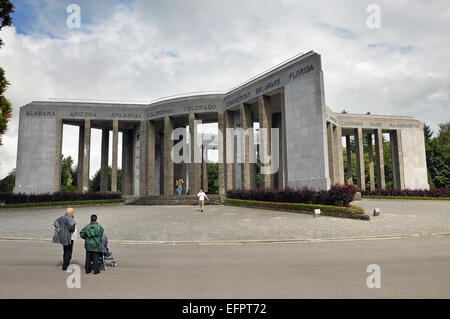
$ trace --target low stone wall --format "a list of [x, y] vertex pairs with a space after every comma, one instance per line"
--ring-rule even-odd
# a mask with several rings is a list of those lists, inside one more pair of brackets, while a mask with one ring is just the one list
[[328, 216], [364, 220], [370, 220], [370, 215], [365, 214], [364, 210], [360, 206], [343, 207], [323, 205], [292, 203], [271, 202], [229, 199], [225, 199], [224, 204], [226, 205], [253, 208], [282, 211], [292, 212], [296, 213], [313, 214], [315, 209], [321, 209], [321, 216]]

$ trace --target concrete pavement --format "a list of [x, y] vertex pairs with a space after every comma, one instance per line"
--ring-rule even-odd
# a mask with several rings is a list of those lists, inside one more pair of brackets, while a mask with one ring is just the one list
[[[99, 221], [111, 240], [158, 241], [231, 241], [276, 240], [299, 240], [333, 238], [407, 235], [412, 234], [450, 233], [450, 201], [432, 201], [364, 200], [354, 203], [365, 208], [369, 214], [376, 207], [381, 208], [381, 215], [373, 218], [369, 221], [364, 221], [322, 216], [314, 219], [311, 215], [226, 206], [206, 206], [205, 213], [200, 213], [198, 206], [127, 206], [121, 205], [113, 206], [77, 207], [75, 216], [79, 230], [89, 222], [89, 216], [94, 213], [98, 215]], [[0, 238], [10, 237], [15, 238], [51, 238], [53, 234], [52, 221], [64, 213], [64, 209], [58, 208], [48, 209], [0, 211]]]
[[[81, 273], [81, 289], [68, 289], [65, 280], [71, 274], [61, 271], [60, 263], [62, 252], [61, 246], [47, 242], [23, 241], [0, 241], [0, 298], [198, 298], [450, 298], [450, 236], [434, 236], [423, 238], [283, 244], [221, 245], [113, 245], [112, 249], [119, 262], [119, 267], [109, 269], [96, 276]], [[365, 283], [369, 275], [366, 271], [369, 264], [378, 264], [381, 268], [381, 288], [369, 289]], [[74, 263], [84, 264], [84, 247], [77, 243], [74, 248]]]

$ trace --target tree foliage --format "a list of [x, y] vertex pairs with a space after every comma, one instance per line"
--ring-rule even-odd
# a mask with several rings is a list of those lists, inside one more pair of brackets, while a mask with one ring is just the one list
[[[101, 170], [102, 169], [98, 169], [93, 178], [90, 181], [90, 191], [97, 192], [101, 191], [100, 190]], [[121, 182], [122, 170], [118, 168], [117, 173], [117, 189], [119, 193], [121, 189]], [[111, 189], [112, 179], [112, 168], [108, 166], [108, 189]]]
[[[4, 74], [4, 70], [0, 67], [0, 146], [1, 144], [2, 136], [6, 132], [7, 128], [7, 124], [9, 120], [12, 116], [12, 110], [11, 103], [4, 95], [4, 93], [9, 84]], [[8, 0], [0, 0], [0, 30], [6, 26], [10, 26], [12, 22], [11, 14], [14, 12], [14, 7], [12, 3]], [[4, 44], [0, 38], [0, 40], [0, 47]]]
[[0, 193], [5, 192], [9, 193], [12, 192], [15, 185], [15, 183], [16, 169], [14, 169], [10, 171], [6, 177], [0, 180]]
[[430, 187], [450, 187], [450, 122], [439, 124], [440, 129], [438, 134], [435, 138], [431, 138], [432, 133], [429, 126], [425, 125], [424, 130], [426, 149], [427, 165], [429, 176]]

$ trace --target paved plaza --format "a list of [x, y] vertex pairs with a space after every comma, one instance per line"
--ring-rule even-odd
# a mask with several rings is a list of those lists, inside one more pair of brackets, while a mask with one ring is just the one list
[[[311, 215], [226, 206], [207, 206], [204, 214], [195, 206], [128, 206], [124, 205], [85, 207], [76, 208], [75, 216], [79, 230], [88, 223], [90, 214], [97, 214], [101, 224], [112, 241], [214, 241], [246, 241], [295, 240], [405, 235], [420, 234], [450, 233], [450, 201], [385, 200], [363, 200], [354, 203], [363, 207], [369, 213], [375, 208], [381, 208], [381, 215], [365, 221], [323, 216], [314, 219]], [[50, 239], [53, 235], [53, 221], [65, 212], [63, 208], [50, 208], [46, 209], [27, 209], [0, 211], [0, 238], [27, 238]]]
[[[228, 245], [144, 245], [114, 244], [113, 251], [120, 264], [115, 268], [109, 268], [98, 275], [84, 274], [84, 248], [80, 242], [74, 246], [73, 262], [81, 265], [80, 289], [70, 289], [65, 285], [70, 273], [61, 271], [62, 248], [49, 242], [21, 241], [0, 241], [0, 298], [203, 298], [399, 298], [450, 298], [450, 264], [449, 236], [419, 237], [421, 238], [278, 244]], [[381, 288], [367, 288], [366, 281], [368, 276], [367, 267], [371, 264], [379, 264], [381, 272]]]
[[[449, 228], [450, 203], [443, 201], [418, 201], [364, 200], [356, 203], [369, 211], [376, 207], [381, 209], [381, 215], [366, 221], [300, 214], [222, 206], [208, 206], [203, 215], [196, 206], [134, 206], [118, 205], [75, 208], [79, 231], [89, 220], [90, 213], [97, 214], [111, 240], [111, 248], [120, 266], [116, 268], [109, 268], [97, 276], [84, 274], [85, 251], [81, 240], [75, 242], [72, 263], [81, 266], [81, 289], [69, 289], [66, 284], [69, 273], [61, 271], [62, 247], [49, 241], [53, 233], [52, 221], [65, 212], [62, 208], [1, 211], [0, 219], [0, 298], [450, 298], [449, 270], [450, 254], [448, 247], [450, 243]], [[381, 266], [381, 289], [371, 289], [366, 286], [367, 268], [371, 263]], [[310, 239], [342, 239], [355, 237], [360, 238], [371, 237], [370, 240], [325, 240], [301, 242]], [[390, 237], [423, 233], [423, 236]], [[281, 243], [288, 240], [300, 240], [297, 242]], [[256, 244], [248, 244], [254, 241], [263, 241]], [[166, 243], [179, 242], [175, 246]], [[428, 235], [438, 233], [448, 235]]]

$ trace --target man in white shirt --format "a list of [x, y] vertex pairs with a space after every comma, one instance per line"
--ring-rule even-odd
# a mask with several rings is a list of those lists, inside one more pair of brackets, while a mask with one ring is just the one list
[[203, 212], [204, 206], [205, 197], [208, 201], [209, 199], [205, 193], [204, 193], [202, 189], [200, 189], [198, 195], [197, 193], [197, 197], [199, 197], [199, 201], [201, 212]]

